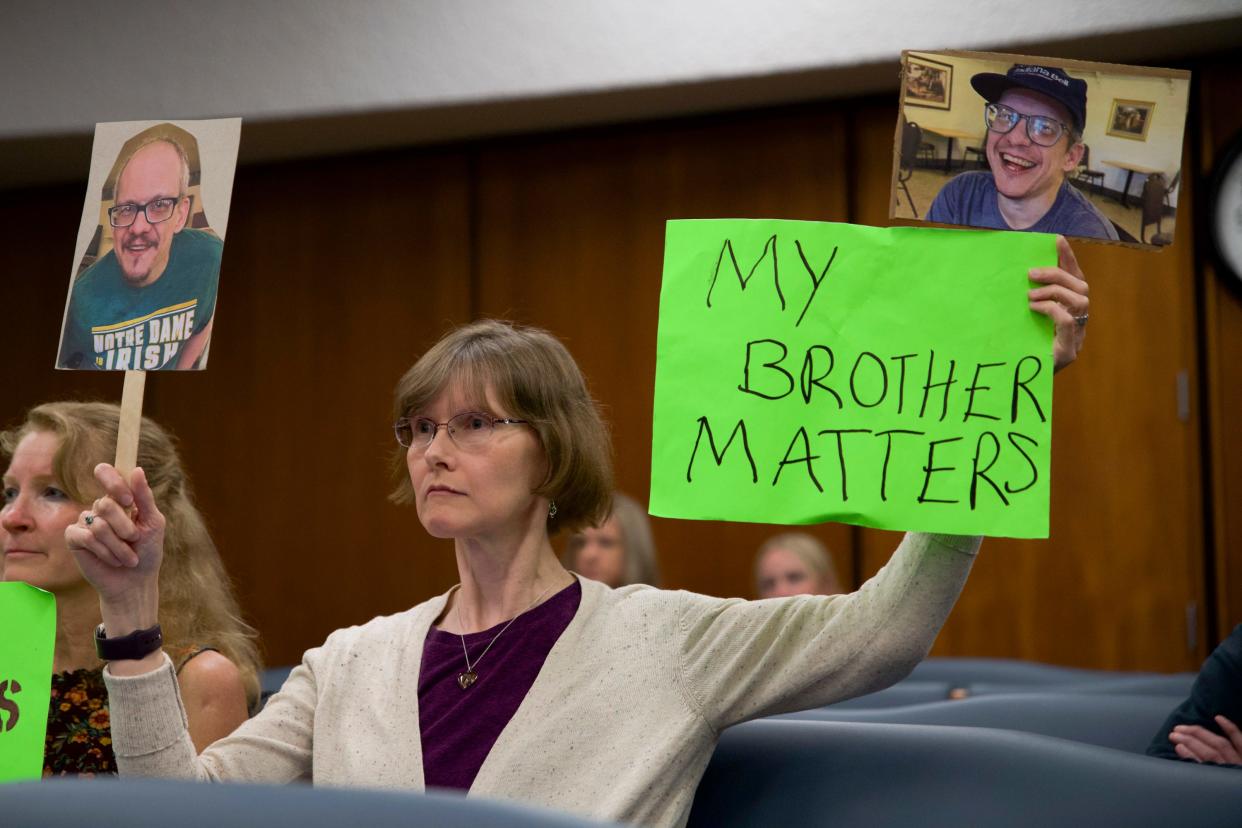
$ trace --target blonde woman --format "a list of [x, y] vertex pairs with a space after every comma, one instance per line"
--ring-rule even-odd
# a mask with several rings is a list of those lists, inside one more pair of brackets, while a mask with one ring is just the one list
[[569, 537], [562, 563], [569, 569], [614, 588], [635, 584], [659, 586], [659, 573], [654, 540], [646, 511], [632, 498], [620, 492], [614, 492], [609, 517], [597, 527], [586, 527]]
[[[58, 602], [52, 697], [45, 748], [44, 775], [116, 773], [108, 701], [101, 674], [103, 662], [96, 650], [95, 635], [101, 620], [100, 597], [83, 576], [66, 544], [65, 531], [103, 492], [92, 472], [96, 465], [114, 458], [120, 410], [112, 404], [63, 402], [36, 406], [19, 427], [0, 433], [0, 450], [8, 464], [3, 477], [4, 499], [0, 517], [4, 580], [26, 582], [54, 593]], [[143, 419], [138, 459], [167, 523], [165, 564], [160, 573], [157, 594], [164, 646], [172, 658], [193, 745], [199, 751], [236, 728], [256, 705], [260, 664], [251, 629], [240, 620], [238, 607], [215, 547], [194, 504], [180, 460], [170, 436], [154, 422]]]
[[760, 598], [784, 597], [803, 594], [820, 595], [838, 594], [842, 591], [830, 553], [818, 539], [808, 533], [790, 532], [771, 537], [760, 547], [755, 564], [756, 592]]

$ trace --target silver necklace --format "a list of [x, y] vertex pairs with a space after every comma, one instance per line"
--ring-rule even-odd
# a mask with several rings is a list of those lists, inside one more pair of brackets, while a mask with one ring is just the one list
[[[466, 670], [457, 677], [457, 682], [460, 688], [464, 691], [474, 684], [478, 678], [475, 668], [499, 637], [520, 617], [535, 607], [551, 589], [553, 585], [549, 585], [528, 607], [509, 621], [492, 639], [478, 658], [471, 662], [466, 645], [464, 634], [459, 633], [463, 649], [463, 653], [466, 664]], [[458, 620], [459, 627], [464, 628], [460, 618], [460, 602], [455, 609]]]

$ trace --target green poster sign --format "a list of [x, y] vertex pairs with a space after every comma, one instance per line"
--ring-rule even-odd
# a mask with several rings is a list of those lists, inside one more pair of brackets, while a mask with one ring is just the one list
[[52, 594], [20, 582], [0, 582], [0, 782], [39, 778], [42, 772], [44, 743], [49, 709], [56, 620], [55, 598]]
[[777, 220], [688, 220], [668, 222], [660, 311], [653, 429], [651, 514], [669, 517], [794, 524], [834, 521], [890, 529], [1018, 537], [1048, 537], [1053, 323], [1028, 308], [1029, 268], [1056, 265], [1055, 237], [1043, 234], [861, 226]]

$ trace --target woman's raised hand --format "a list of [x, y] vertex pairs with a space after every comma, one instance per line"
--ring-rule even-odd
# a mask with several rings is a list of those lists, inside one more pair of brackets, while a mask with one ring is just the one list
[[158, 594], [158, 575], [163, 553], [165, 518], [159, 510], [142, 469], [135, 469], [127, 480], [111, 465], [102, 462], [95, 469], [95, 474], [105, 493], [65, 531], [66, 541], [86, 579], [99, 593], [105, 624], [113, 636], [152, 626], [157, 622]]
[[1086, 332], [1086, 324], [1090, 306], [1088, 283], [1065, 236], [1058, 236], [1056, 246], [1059, 260], [1056, 267], [1031, 269], [1028, 277], [1042, 286], [1029, 290], [1029, 308], [1051, 318], [1055, 325], [1054, 356], [1054, 371], [1059, 371], [1074, 361], [1082, 347]]

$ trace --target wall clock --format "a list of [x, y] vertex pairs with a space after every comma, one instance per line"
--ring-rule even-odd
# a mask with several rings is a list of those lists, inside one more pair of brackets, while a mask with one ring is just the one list
[[1211, 223], [1211, 239], [1220, 275], [1228, 281], [1234, 289], [1242, 291], [1242, 133], [1238, 133], [1230, 142], [1217, 164], [1213, 177], [1209, 215]]

